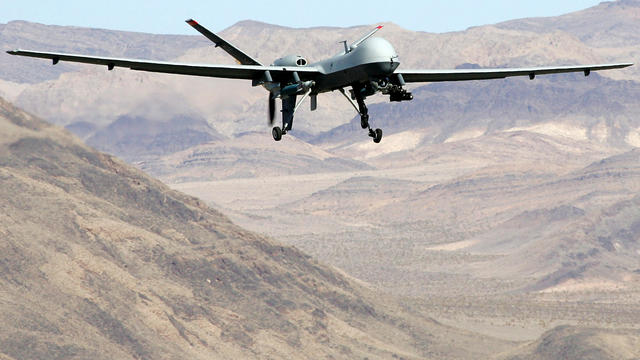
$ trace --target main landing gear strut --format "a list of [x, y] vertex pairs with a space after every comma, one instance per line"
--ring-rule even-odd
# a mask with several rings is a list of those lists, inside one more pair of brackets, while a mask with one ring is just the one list
[[[296, 103], [297, 95], [290, 95], [282, 98], [282, 128], [277, 126], [272, 128], [272, 135], [275, 141], [280, 141], [285, 134], [292, 129], [294, 114], [309, 95], [311, 91], [310, 90], [303, 94], [301, 99]], [[316, 104], [315, 95], [312, 95], [312, 105], [311, 110], [314, 111], [317, 105]]]
[[[277, 126], [272, 129], [272, 134], [275, 141], [280, 141], [282, 138], [282, 136], [292, 129], [293, 119], [296, 108], [296, 95], [292, 95], [282, 99], [282, 128]], [[302, 100], [308, 95], [306, 93]]]
[[359, 89], [354, 88], [354, 95], [358, 104], [356, 105], [353, 101], [346, 93], [344, 89], [340, 87], [339, 91], [343, 94], [356, 110], [360, 116], [361, 120], [361, 127], [364, 129], [368, 129], [369, 136], [373, 138], [374, 143], [380, 143], [382, 138], [383, 134], [382, 130], [378, 128], [374, 130], [370, 127], [369, 120], [368, 109], [364, 101], [364, 98], [359, 90]]

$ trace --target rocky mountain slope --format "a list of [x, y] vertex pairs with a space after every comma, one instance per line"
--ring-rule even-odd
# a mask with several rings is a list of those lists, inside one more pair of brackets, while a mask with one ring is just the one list
[[595, 360], [616, 359], [637, 359], [640, 354], [640, 332], [631, 330], [614, 331], [603, 329], [583, 329], [567, 326], [562, 326], [545, 333], [538, 341], [523, 347], [504, 357], [504, 359], [517, 360], [523, 360], [534, 359], [538, 360], [567, 359], [591, 359]]
[[417, 313], [408, 313], [391, 300], [382, 297], [334, 269], [321, 265], [296, 249], [242, 229], [199, 200], [174, 191], [112, 157], [90, 149], [67, 132], [43, 122], [0, 99], [0, 164], [0, 194], [1, 273], [0, 352], [8, 359], [92, 358], [96, 359], [127, 358], [149, 359], [200, 358], [289, 358], [295, 357], [384, 358], [475, 357], [505, 347], [506, 343], [445, 327]]
[[[505, 22], [495, 25], [500, 28], [540, 33], [546, 33], [556, 31], [562, 31], [572, 35], [588, 45], [600, 48], [608, 49], [627, 46], [631, 47], [636, 46], [640, 43], [640, 36], [637, 31], [637, 22], [640, 18], [640, 0], [619, 0], [617, 1], [605, 1], [596, 6], [580, 11], [556, 17], [519, 19]], [[603, 12], [610, 16], [603, 17]]]
[[215, 141], [192, 147], [186, 150], [166, 156], [151, 158], [135, 165], [168, 183], [176, 183], [241, 178], [250, 178], [310, 174], [343, 172], [374, 169], [373, 167], [361, 161], [335, 155], [294, 137], [285, 137], [282, 141], [282, 146], [274, 146], [273, 139], [265, 137], [263, 133], [250, 132], [234, 138], [222, 141]]
[[[371, 119], [389, 135], [409, 130], [422, 135], [416, 147], [425, 144], [459, 140], [465, 137], [494, 133], [515, 128], [533, 127], [544, 122], [576, 129], [576, 135], [582, 139], [593, 140], [619, 146], [638, 145], [634, 140], [639, 137], [640, 121], [636, 115], [639, 111], [637, 99], [640, 95], [640, 83], [633, 81], [618, 81], [609, 79], [598, 74], [588, 77], [580, 75], [555, 75], [534, 80], [510, 79], [482, 82], [440, 83], [426, 85], [414, 90], [414, 101], [392, 105], [383, 103], [370, 106]], [[313, 139], [312, 143], [338, 148], [364, 141], [358, 118]]]
[[[348, 104], [336, 93], [320, 97], [320, 111], [310, 113], [305, 106], [296, 119], [296, 131], [279, 143], [272, 142], [266, 124], [264, 91], [241, 82], [139, 73], [82, 66], [65, 68], [24, 58], [28, 71], [60, 71], [29, 83], [14, 75], [0, 77], [0, 92], [82, 136], [88, 142], [119, 155], [177, 188], [214, 205], [243, 227], [271, 235], [361, 279], [387, 294], [406, 296], [414, 314], [428, 313], [443, 323], [512, 341], [538, 339], [515, 350], [504, 342], [483, 338], [507, 359], [595, 355], [631, 359], [637, 335], [633, 330], [640, 321], [639, 174], [638, 66], [621, 71], [571, 75], [452, 84], [431, 84], [414, 88], [415, 101], [392, 105], [371, 97], [372, 124], [386, 130], [382, 144], [375, 144], [362, 132]], [[181, 349], [229, 340], [222, 354], [284, 357], [303, 348], [320, 356], [432, 356], [487, 357], [476, 336], [442, 329], [423, 317], [409, 321], [405, 312], [380, 297], [321, 266], [284, 256], [287, 266], [254, 249], [263, 246], [244, 239], [236, 246], [230, 233], [263, 239], [229, 224], [212, 226], [229, 241], [207, 249], [208, 232], [198, 219], [155, 215], [183, 210], [162, 203], [110, 208], [149, 190], [185, 200], [205, 220], [211, 217], [190, 198], [182, 198], [130, 169], [125, 172], [129, 186], [108, 185], [96, 200], [93, 170], [67, 171], [68, 164], [77, 164], [79, 156], [51, 159], [56, 152], [37, 143], [27, 159], [5, 171], [32, 171], [19, 177], [30, 183], [54, 175], [55, 186], [38, 187], [38, 198], [4, 207], [38, 224], [66, 216], [73, 221], [68, 234], [90, 234], [99, 240], [81, 254], [91, 253], [91, 260], [42, 268], [28, 263], [37, 254], [49, 253], [48, 245], [34, 245], [30, 254], [15, 256], [24, 266], [59, 282], [37, 293], [41, 295], [59, 284], [86, 292], [82, 294], [110, 315], [126, 329], [161, 329], [164, 339], [173, 336]], [[621, 0], [557, 18], [525, 19], [448, 34], [417, 33], [387, 23], [381, 35], [391, 41], [400, 54], [403, 67], [452, 68], [464, 62], [486, 67], [626, 61], [637, 62], [638, 1]], [[246, 20], [224, 31], [223, 35], [266, 63], [285, 53], [301, 53], [313, 59], [336, 52], [336, 40], [356, 38], [370, 27], [291, 29]], [[135, 34], [145, 40], [139, 51], [166, 43], [165, 53], [148, 55], [198, 62], [230, 62], [227, 56], [197, 37], [175, 38]], [[267, 305], [243, 302], [225, 291], [245, 291], [213, 280], [212, 274], [235, 272], [252, 279], [251, 296]], [[33, 214], [52, 188], [77, 186], [83, 205], [49, 205], [51, 211]], [[308, 336], [313, 310], [296, 302], [298, 297], [342, 323], [326, 321], [329, 349], [315, 347], [319, 337]], [[313, 277], [328, 291], [282, 292], [281, 288], [311, 288], [296, 276], [316, 265], [345, 282]], [[139, 291], [135, 311], [148, 303], [156, 307], [143, 313], [118, 312], [124, 301], [102, 299], [115, 288]], [[330, 291], [360, 299], [384, 317], [362, 317], [359, 305], [346, 310], [324, 296]], [[153, 273], [142, 280], [155, 286], [168, 277], [173, 287], [162, 291], [130, 284], [125, 271], [140, 271], [140, 262]], [[245, 270], [247, 259], [287, 280], [280, 288]], [[20, 46], [20, 36], [30, 33], [30, 23], [0, 25], [0, 36], [13, 26], [14, 46]], [[406, 329], [389, 338], [403, 350], [390, 350], [376, 342], [395, 330], [397, 325]], [[111, 158], [101, 155], [93, 165], [109, 185], [114, 178], [103, 174]], [[105, 260], [92, 260], [104, 250], [120, 270], [101, 270]], [[55, 322], [46, 316], [21, 315], [20, 324]], [[72, 344], [63, 330], [49, 349]], [[255, 321], [250, 314], [257, 309], [279, 314]], [[27, 343], [21, 335], [6, 335], [13, 347]], [[129, 34], [104, 32], [101, 36], [127, 41]], [[173, 262], [156, 260], [155, 250], [182, 267], [176, 276]], [[91, 29], [73, 29], [81, 39], [92, 38]], [[20, 314], [39, 314], [35, 305], [13, 311]], [[53, 252], [70, 252], [52, 239]], [[87, 322], [71, 310], [73, 325]], [[29, 193], [17, 185], [4, 194]], [[219, 258], [234, 262], [230, 269], [220, 267]], [[197, 241], [182, 248], [170, 241]], [[214, 323], [220, 313], [236, 315]], [[224, 299], [222, 309], [207, 299]], [[139, 240], [155, 249], [147, 255]], [[460, 352], [444, 345], [454, 339]], [[38, 234], [36, 225], [20, 234]], [[427, 344], [408, 335], [417, 331]], [[17, 274], [7, 281], [27, 282]], [[191, 271], [201, 264], [210, 272]], [[115, 169], [122, 174], [124, 165], [116, 161]], [[86, 204], [101, 209], [80, 211]], [[185, 47], [169, 45], [186, 39]], [[119, 286], [101, 285], [115, 280]]]
[[[266, 230], [274, 218], [300, 218], [298, 222], [291, 220], [286, 227], [269, 230], [275, 234], [292, 234], [291, 242], [368, 281], [418, 296], [429, 296], [437, 284], [426, 280], [444, 274], [462, 274], [475, 278], [519, 280], [502, 290], [486, 288], [487, 293], [498, 291], [552, 291], [579, 281], [598, 287], [636, 286], [640, 248], [638, 244], [640, 213], [637, 195], [640, 190], [640, 153], [636, 149], [601, 160], [608, 152], [583, 142], [568, 141], [558, 142], [552, 137], [521, 131], [428, 147], [424, 154], [408, 152], [404, 155], [412, 160], [423, 159], [424, 165], [409, 171], [402, 168], [375, 171], [364, 174], [353, 173], [344, 180], [318, 189], [306, 196], [265, 209], [250, 212], [266, 216], [244, 220]], [[477, 256], [469, 263], [425, 263], [425, 257], [437, 256]], [[464, 285], [444, 282], [438, 292], [462, 295], [470, 290]], [[336, 256], [344, 250], [357, 256]], [[379, 268], [380, 262], [388, 265], [382, 272]], [[337, 239], [335, 233], [346, 234]]]

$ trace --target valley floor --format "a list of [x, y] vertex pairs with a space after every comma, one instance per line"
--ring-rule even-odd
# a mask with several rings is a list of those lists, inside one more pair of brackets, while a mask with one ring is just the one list
[[[568, 168], [561, 174], [528, 170], [509, 180], [510, 186], [526, 196], [514, 196], [512, 205], [499, 194], [508, 174], [502, 169], [487, 170], [487, 163], [480, 161], [438, 162], [421, 166], [343, 172], [250, 178], [172, 184], [175, 189], [197, 196], [225, 212], [239, 225], [289, 243], [379, 290], [403, 298], [407, 306], [430, 316], [444, 324], [510, 341], [532, 341], [550, 329], [563, 324], [615, 329], [640, 327], [640, 284], [636, 274], [613, 271], [602, 279], [588, 272], [574, 273], [569, 269], [562, 275], [541, 271], [511, 248], [506, 238], [499, 241], [506, 244], [488, 249], [474, 246], [493, 229], [540, 208], [550, 210], [550, 202], [538, 199], [554, 193], [564, 194], [562, 198], [550, 198], [558, 203], [575, 203], [583, 194], [567, 191], [576, 184], [565, 185], [560, 191], [549, 187], [576, 175], [585, 164]], [[415, 205], [421, 201], [431, 207], [433, 196], [424, 195], [437, 189], [451, 187], [464, 182], [469, 184], [458, 188], [450, 198], [439, 199], [436, 207], [426, 210]], [[475, 215], [467, 219], [460, 194], [467, 192], [487, 192], [486, 203], [466, 200]], [[596, 201], [603, 208], [619, 201], [622, 195], [617, 188]], [[412, 217], [410, 209], [398, 209], [397, 203], [421, 214]], [[590, 184], [581, 189], [586, 194], [594, 192]], [[529, 219], [520, 226], [538, 231], [528, 223]], [[448, 217], [458, 219], [453, 222], [439, 221]], [[513, 261], [521, 261], [525, 267], [514, 266]], [[532, 196], [531, 188], [535, 188], [539, 196]], [[477, 183], [489, 178], [479, 189]]]

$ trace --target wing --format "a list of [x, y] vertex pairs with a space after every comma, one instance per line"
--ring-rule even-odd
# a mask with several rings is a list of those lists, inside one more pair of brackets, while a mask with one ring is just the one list
[[617, 69], [634, 65], [630, 63], [620, 63], [618, 64], [607, 64], [591, 65], [571, 66], [549, 67], [516, 68], [492, 69], [467, 69], [445, 70], [396, 70], [396, 74], [401, 74], [405, 82], [428, 82], [451, 81], [482, 80], [491, 79], [497, 79], [515, 76], [529, 76], [531, 80], [537, 75], [560, 73], [581, 72], [588, 76], [591, 71]]
[[109, 71], [115, 67], [122, 67], [134, 70], [153, 72], [223, 78], [253, 80], [259, 85], [259, 81], [291, 81], [293, 71], [297, 72], [302, 81], [313, 80], [321, 73], [314, 67], [292, 67], [249, 65], [220, 65], [177, 63], [145, 60], [89, 56], [84, 55], [18, 50], [8, 51], [8, 54], [39, 58], [51, 59], [54, 65], [61, 61], [75, 62], [108, 66]]

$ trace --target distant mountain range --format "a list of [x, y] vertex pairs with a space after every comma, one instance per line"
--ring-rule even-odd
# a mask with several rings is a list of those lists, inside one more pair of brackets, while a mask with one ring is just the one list
[[[587, 78], [581, 75], [556, 75], [538, 79], [534, 82], [521, 79], [509, 79], [484, 82], [438, 83], [420, 87], [414, 91], [414, 101], [393, 105], [382, 103], [371, 106], [371, 121], [391, 134], [411, 130], [427, 129], [422, 143], [439, 143], [456, 139], [456, 135], [473, 130], [479, 135], [490, 134], [514, 128], [524, 128], [543, 123], [565, 124], [582, 130], [584, 138], [617, 146], [640, 145], [633, 140], [639, 135], [640, 120], [636, 115], [640, 110], [640, 82], [609, 79], [597, 73]], [[358, 118], [320, 135], [310, 141], [315, 144], [350, 145], [362, 135]]]
[[[245, 82], [133, 72], [12, 57], [3, 50], [23, 48], [191, 62], [232, 63], [231, 59], [200, 36], [170, 36], [44, 25], [15, 21], [0, 26], [0, 96], [72, 132], [80, 139], [0, 99], [0, 193], [0, 267], [1, 299], [0, 353], [9, 358], [221, 358], [294, 358], [301, 353], [316, 358], [487, 358], [512, 359], [563, 358], [639, 358], [638, 331], [619, 329], [637, 324], [639, 311], [640, 167], [640, 66], [610, 72], [479, 82], [416, 85], [413, 102], [390, 104], [380, 97], [371, 98], [371, 122], [386, 131], [382, 143], [374, 145], [362, 130], [350, 105], [338, 94], [322, 95], [316, 113], [304, 106], [296, 118], [294, 131], [280, 143], [273, 143], [266, 118], [266, 92]], [[404, 68], [492, 67], [625, 61], [640, 63], [640, 0], [619, 0], [560, 17], [517, 20], [445, 34], [416, 33], [388, 23], [380, 34], [394, 44]], [[371, 27], [294, 29], [245, 20], [223, 31], [222, 35], [265, 63], [287, 53], [305, 54], [311, 62], [339, 51], [338, 40], [357, 38]], [[122, 159], [199, 199], [175, 191], [109, 155], [92, 150], [80, 140]], [[535, 322], [526, 345], [497, 330], [505, 320], [504, 331], [516, 333]], [[445, 326], [432, 318], [443, 319], [474, 333]], [[274, 236], [286, 245], [243, 228]]]

